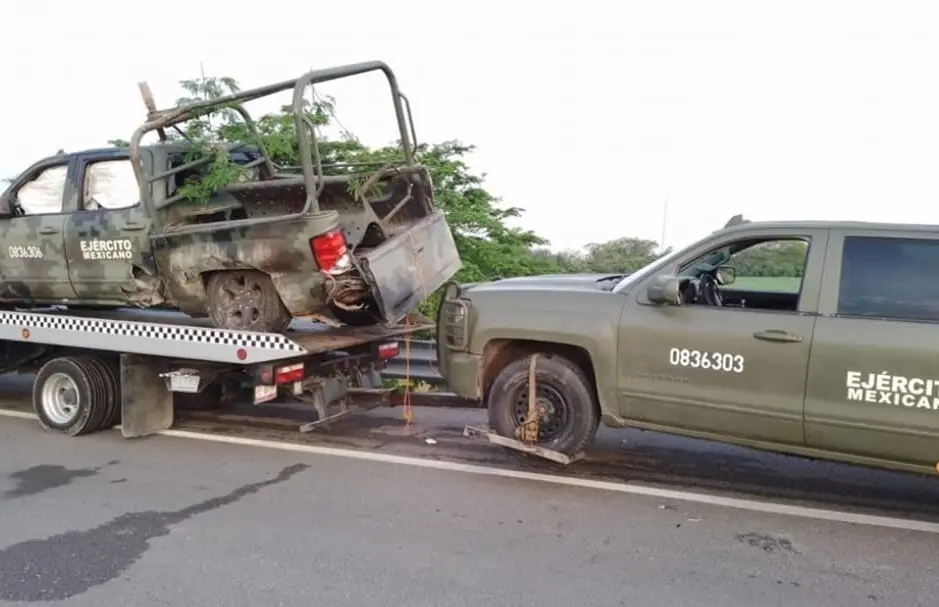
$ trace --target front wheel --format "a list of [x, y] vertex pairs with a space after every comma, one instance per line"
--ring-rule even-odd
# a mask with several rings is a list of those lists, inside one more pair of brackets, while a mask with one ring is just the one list
[[[536, 404], [538, 411], [538, 432], [537, 445], [572, 457], [583, 450], [595, 436], [599, 420], [597, 408], [588, 379], [580, 367], [564, 357], [550, 354], [540, 354], [536, 363]], [[516, 433], [528, 417], [529, 373], [532, 357], [528, 356], [512, 362], [502, 369], [491, 386], [488, 397], [489, 426], [493, 430], [503, 437], [516, 438]]]

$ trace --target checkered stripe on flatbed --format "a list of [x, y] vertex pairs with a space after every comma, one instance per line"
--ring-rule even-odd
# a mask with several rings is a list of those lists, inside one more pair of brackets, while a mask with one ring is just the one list
[[281, 334], [227, 330], [167, 324], [112, 320], [34, 313], [0, 311], [0, 324], [29, 328], [29, 327], [81, 333], [121, 336], [126, 337], [180, 342], [228, 346], [301, 353], [306, 351], [298, 344]]

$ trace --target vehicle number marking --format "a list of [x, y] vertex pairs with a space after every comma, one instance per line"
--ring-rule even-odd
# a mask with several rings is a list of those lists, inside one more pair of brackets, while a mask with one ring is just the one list
[[43, 259], [43, 252], [38, 246], [9, 246], [8, 253], [10, 258], [23, 259]]
[[669, 363], [673, 366], [678, 366], [734, 373], [742, 373], [744, 369], [744, 357], [738, 354], [715, 352], [704, 352], [696, 350], [683, 348], [671, 348], [669, 352]]

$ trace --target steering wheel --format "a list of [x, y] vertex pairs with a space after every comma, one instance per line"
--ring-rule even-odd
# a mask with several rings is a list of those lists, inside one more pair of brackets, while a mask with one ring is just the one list
[[708, 273], [703, 273], [700, 277], [701, 289], [705, 302], [709, 305], [718, 307], [722, 307], [722, 298], [720, 286], [715, 277]]

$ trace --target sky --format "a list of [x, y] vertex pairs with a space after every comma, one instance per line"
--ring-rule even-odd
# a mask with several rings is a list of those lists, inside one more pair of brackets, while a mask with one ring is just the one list
[[[0, 176], [12, 176], [43, 156], [104, 145], [111, 138], [128, 139], [146, 116], [136, 82], [147, 80], [160, 107], [167, 107], [182, 94], [177, 81], [201, 75], [232, 76], [247, 88], [296, 77], [309, 69], [376, 59], [389, 63], [412, 104], [418, 139], [431, 142], [455, 139], [477, 146], [470, 163], [504, 204], [526, 209], [518, 224], [547, 237], [555, 250], [627, 236], [649, 238], [678, 248], [712, 232], [738, 212], [750, 219], [839, 219], [939, 224], [939, 3], [932, 1], [712, 1], [627, 0], [545, 4], [481, 0], [451, 4], [418, 0], [392, 3], [364, 0], [342, 4], [272, 0], [264, 3], [162, 0], [155, 6], [115, 1], [8, 0], [0, 5], [0, 79], [5, 93], [1, 118]], [[367, 144], [389, 144], [397, 136], [387, 88], [379, 73], [327, 84], [317, 90], [336, 97], [338, 119]]]

